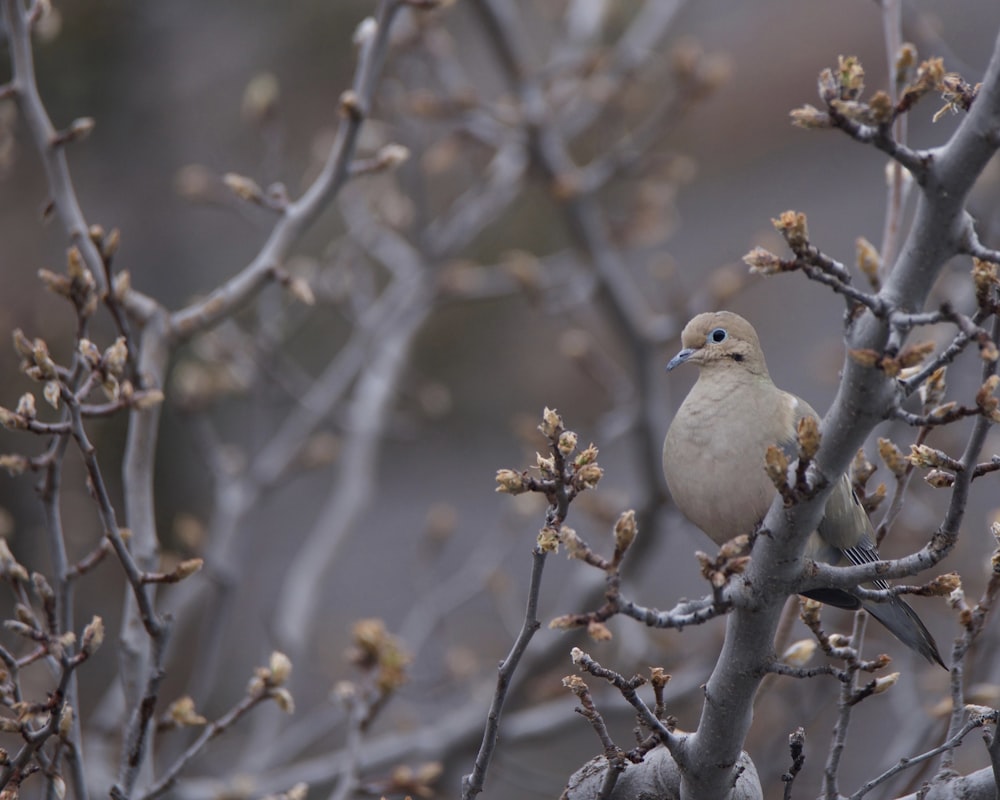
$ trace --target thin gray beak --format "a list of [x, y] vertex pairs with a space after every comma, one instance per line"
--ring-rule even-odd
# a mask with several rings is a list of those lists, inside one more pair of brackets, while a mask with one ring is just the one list
[[685, 348], [679, 352], [670, 360], [666, 366], [666, 371], [670, 371], [684, 363], [692, 356], [695, 351], [695, 348]]

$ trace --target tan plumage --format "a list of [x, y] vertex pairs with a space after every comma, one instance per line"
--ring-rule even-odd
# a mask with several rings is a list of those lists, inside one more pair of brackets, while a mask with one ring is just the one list
[[[757, 335], [750, 323], [733, 312], [723, 311], [698, 315], [682, 331], [682, 349], [668, 365], [668, 371], [686, 362], [699, 366], [699, 378], [677, 412], [664, 441], [663, 469], [670, 492], [682, 513], [718, 544], [742, 534], [749, 534], [761, 522], [777, 493], [763, 466], [768, 446], [781, 446], [793, 457], [796, 450], [796, 427], [802, 416], [818, 416], [805, 401], [776, 387], [771, 380]], [[805, 557], [836, 564], [845, 557], [854, 564], [878, 560], [871, 524], [845, 475], [838, 483], [828, 501], [823, 519], [806, 544]], [[944, 665], [935, 642], [914, 611], [898, 596], [885, 603], [863, 603], [851, 593], [837, 589], [819, 589], [808, 596], [844, 608], [864, 607], [902, 642], [931, 661]]]

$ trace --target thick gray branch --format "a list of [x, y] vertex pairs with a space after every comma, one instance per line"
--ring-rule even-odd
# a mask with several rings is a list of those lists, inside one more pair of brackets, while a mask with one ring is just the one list
[[[705, 800], [729, 797], [733, 778], [730, 766], [736, 763], [750, 724], [754, 694], [762, 676], [761, 667], [770, 657], [772, 636], [784, 599], [768, 589], [793, 577], [808, 532], [816, 529], [836, 477], [844, 473], [861, 444], [896, 402], [892, 380], [877, 369], [867, 368], [848, 357], [836, 399], [823, 421], [823, 444], [817, 456], [818, 471], [827, 478], [826, 488], [812, 498], [786, 510], [778, 497], [763, 523], [772, 534], [759, 540], [745, 580], [750, 588], [760, 594], [763, 606], [757, 612], [740, 612], [731, 618], [724, 650], [706, 687], [707, 700], [697, 732], [689, 738], [689, 764], [698, 766], [685, 774], [683, 797]], [[981, 89], [971, 111], [947, 144], [933, 151], [913, 224], [900, 255], [879, 296], [894, 307], [910, 311], [921, 309], [946, 260], [962, 250], [969, 221], [963, 205], [978, 175], [1000, 144], [1000, 41], [999, 37]], [[847, 335], [848, 347], [882, 351], [889, 336], [888, 324], [866, 312], [850, 325]]]

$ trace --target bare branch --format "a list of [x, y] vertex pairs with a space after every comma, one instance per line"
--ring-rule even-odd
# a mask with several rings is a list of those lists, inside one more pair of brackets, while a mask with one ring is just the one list
[[489, 710], [481, 744], [475, 760], [473, 771], [462, 778], [462, 800], [475, 797], [483, 791], [486, 775], [497, 745], [501, 715], [512, 677], [534, 634], [540, 626], [537, 614], [538, 598], [546, 554], [539, 546], [533, 550], [531, 576], [528, 589], [528, 600], [521, 629], [508, 654], [498, 667], [497, 686]]

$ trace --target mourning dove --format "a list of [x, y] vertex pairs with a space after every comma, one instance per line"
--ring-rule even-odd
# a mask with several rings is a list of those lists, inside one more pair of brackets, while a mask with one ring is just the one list
[[[667, 364], [668, 371], [687, 362], [699, 366], [699, 377], [676, 414], [663, 445], [663, 470], [669, 490], [680, 511], [719, 545], [741, 534], [750, 534], [761, 523], [777, 492], [764, 467], [767, 448], [775, 444], [794, 455], [797, 447], [796, 432], [799, 419], [816, 413], [805, 401], [776, 387], [769, 375], [758, 337], [752, 325], [734, 312], [722, 311], [698, 315], [685, 326], [681, 339], [683, 349]], [[879, 560], [871, 524], [846, 475], [841, 477], [830, 496], [818, 529], [809, 536], [804, 556], [834, 564], [845, 558], [855, 565]], [[934, 640], [914, 611], [898, 595], [883, 603], [863, 602], [849, 591], [820, 588], [805, 595], [840, 608], [864, 608], [903, 643], [932, 662], [945, 666]], [[889, 588], [883, 580], [873, 582], [877, 589]]]

